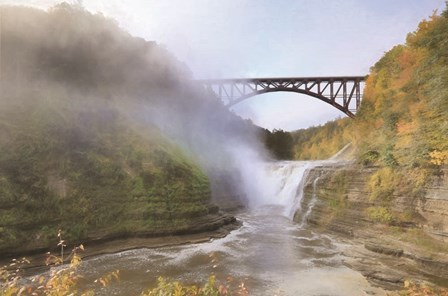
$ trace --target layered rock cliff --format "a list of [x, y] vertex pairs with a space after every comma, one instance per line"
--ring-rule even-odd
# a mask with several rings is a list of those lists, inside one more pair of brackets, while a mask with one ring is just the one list
[[421, 279], [446, 285], [448, 276], [448, 171], [446, 167], [441, 168], [438, 173], [429, 177], [419, 194], [404, 194], [405, 191], [395, 190], [390, 200], [372, 199], [372, 191], [368, 184], [381, 168], [377, 167], [361, 167], [357, 165], [348, 166], [318, 167], [311, 170], [308, 176], [301, 208], [295, 215], [295, 221], [301, 221], [311, 205], [312, 210], [306, 219], [308, 226], [320, 231], [334, 233], [351, 245], [347, 252], [347, 265], [362, 272], [370, 280], [388, 288], [400, 288], [405, 279]]

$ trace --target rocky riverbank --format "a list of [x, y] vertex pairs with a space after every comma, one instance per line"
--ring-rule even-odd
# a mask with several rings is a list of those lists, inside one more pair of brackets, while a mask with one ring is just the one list
[[157, 248], [172, 245], [176, 245], [192, 243], [199, 243], [208, 241], [212, 239], [225, 237], [230, 231], [239, 227], [240, 223], [231, 215], [220, 213], [214, 214], [196, 219], [188, 228], [180, 229], [165, 229], [165, 231], [136, 233], [128, 235], [117, 236], [109, 237], [110, 236], [94, 238], [84, 243], [86, 250], [83, 254], [83, 257], [93, 256], [101, 254], [114, 253], [126, 250], [140, 248]]
[[[83, 258], [91, 257], [106, 254], [115, 253], [127, 250], [141, 248], [157, 248], [174, 245], [191, 244], [206, 242], [218, 238], [222, 238], [229, 234], [231, 231], [240, 227], [240, 223], [233, 215], [217, 212], [194, 220], [188, 227], [175, 229], [159, 229], [159, 231], [127, 233], [92, 237], [82, 242], [67, 242], [68, 247], [65, 250], [70, 250], [82, 243], [85, 250], [78, 254]], [[26, 251], [12, 252], [2, 255], [0, 262], [0, 266], [7, 264], [11, 259], [25, 256], [31, 263], [25, 267], [25, 269], [32, 270], [36, 269], [40, 270], [45, 264], [48, 250], [58, 254], [59, 250], [56, 246], [57, 242], [55, 242], [55, 246], [52, 250], [44, 249], [31, 249]], [[65, 260], [69, 261], [71, 257], [67, 256]]]
[[366, 278], [374, 284], [390, 290], [401, 289], [405, 280], [418, 281], [426, 281], [442, 286], [448, 287], [448, 168], [442, 168], [438, 174], [431, 176], [420, 195], [411, 195], [396, 193], [390, 201], [375, 200], [369, 199], [368, 181], [381, 167], [360, 167], [354, 164], [341, 167], [323, 166], [312, 169], [308, 176], [301, 208], [295, 215], [295, 221], [302, 221], [307, 210], [311, 205], [312, 211], [306, 219], [309, 227], [324, 232], [330, 232], [336, 235], [345, 243], [349, 245], [346, 252], [346, 265], [361, 272]]

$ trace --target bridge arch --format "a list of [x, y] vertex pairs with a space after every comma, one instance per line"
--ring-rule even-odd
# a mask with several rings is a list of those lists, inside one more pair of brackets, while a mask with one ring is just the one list
[[247, 99], [257, 95], [275, 92], [292, 92], [307, 95], [318, 99], [338, 109], [353, 119], [360, 105], [362, 95], [361, 92], [361, 83], [365, 81], [366, 76], [348, 76], [346, 77], [305, 77], [283, 78], [261, 78], [239, 79], [201, 80], [197, 81], [202, 84], [205, 88], [214, 93], [222, 100], [227, 107], [233, 106]]

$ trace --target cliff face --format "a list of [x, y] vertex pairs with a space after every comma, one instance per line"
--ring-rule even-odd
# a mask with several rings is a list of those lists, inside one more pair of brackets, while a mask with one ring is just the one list
[[0, 257], [29, 252], [44, 253], [56, 246], [58, 230], [62, 229], [64, 239], [70, 243], [69, 247], [77, 242], [103, 241], [121, 237], [169, 235], [214, 230], [235, 220], [218, 213], [216, 206], [210, 204], [212, 185], [204, 167], [212, 150], [215, 163], [226, 157], [220, 138], [225, 129], [243, 130], [244, 122], [232, 114], [217, 100], [210, 99], [201, 89], [189, 84], [190, 77], [187, 69], [162, 47], [153, 42], [134, 37], [119, 28], [115, 22], [100, 15], [94, 15], [76, 6], [60, 4], [46, 12], [30, 8], [1, 6], [0, 51], [1, 68], [0, 95]]
[[[399, 285], [407, 275], [421, 278], [422, 274], [431, 275], [429, 280], [448, 283], [448, 255], [448, 142], [446, 138], [448, 131], [448, 66], [448, 53], [446, 43], [448, 39], [448, 9], [439, 15], [435, 14], [420, 23], [416, 31], [407, 35], [406, 43], [392, 48], [372, 67], [363, 92], [363, 99], [355, 120], [337, 121], [318, 127], [294, 133], [296, 159], [323, 159], [333, 153], [345, 143], [353, 143], [357, 165], [341, 168], [316, 168], [310, 174], [301, 209], [313, 208], [309, 217], [303, 217], [308, 211], [299, 211], [295, 217], [296, 221], [307, 220], [309, 225], [324, 231], [331, 231], [344, 234], [354, 247], [350, 249], [351, 262], [347, 264], [362, 271], [366, 276], [380, 281]], [[400, 259], [384, 258], [380, 256], [394, 256]]]
[[[367, 227], [374, 225], [382, 225], [393, 226], [403, 229], [420, 229], [426, 234], [440, 241], [448, 242], [448, 170], [445, 166], [435, 175], [430, 176], [420, 195], [406, 195], [399, 190], [395, 191], [390, 200], [380, 200], [370, 198], [372, 194], [368, 185], [374, 174], [379, 171], [379, 167], [363, 168], [355, 166], [347, 167], [322, 167], [313, 169], [309, 174], [304, 196], [302, 209], [306, 209], [315, 192], [317, 199], [311, 214], [307, 219], [309, 223], [322, 227], [337, 228], [346, 232], [362, 236]], [[313, 182], [319, 177], [314, 189]], [[300, 217], [302, 213], [298, 212], [295, 216]]]
[[416, 209], [426, 220], [423, 226], [426, 231], [427, 232], [433, 235], [437, 238], [448, 242], [448, 169], [444, 168], [442, 171], [440, 176], [433, 177], [426, 187], [426, 193], [423, 199], [418, 202]]
[[[356, 171], [354, 168], [344, 167], [319, 167], [311, 170], [308, 177], [304, 191], [301, 210], [296, 213], [294, 218], [295, 220], [302, 219], [303, 212], [312, 204], [314, 203], [313, 209], [306, 219], [308, 224], [314, 225], [326, 230], [334, 231], [352, 236], [355, 231], [359, 231], [371, 223], [362, 212], [371, 205], [367, 198], [366, 185], [368, 176], [372, 173], [372, 169], [368, 169]], [[316, 178], [320, 178], [315, 183]]]
[[406, 194], [402, 191], [396, 189], [389, 200], [372, 199], [372, 191], [369, 187], [372, 177], [382, 169], [378, 167], [361, 167], [352, 165], [345, 167], [319, 167], [311, 170], [308, 176], [301, 208], [294, 216], [295, 221], [301, 221], [308, 208], [312, 206], [312, 211], [306, 219], [308, 226], [319, 231], [330, 232], [339, 236], [352, 246], [347, 253], [347, 265], [362, 272], [367, 278], [389, 288], [400, 288], [407, 277], [447, 283], [448, 273], [448, 172], [446, 167], [440, 169], [438, 174], [430, 176], [427, 183], [418, 194]]

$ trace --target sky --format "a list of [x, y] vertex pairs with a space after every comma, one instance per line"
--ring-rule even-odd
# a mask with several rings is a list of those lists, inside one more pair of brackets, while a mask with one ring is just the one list
[[[190, 68], [196, 79], [227, 78], [333, 76], [353, 76], [368, 74], [369, 70], [381, 56], [395, 45], [404, 43], [407, 34], [416, 30], [419, 22], [433, 14], [434, 10], [443, 11], [445, 0], [156, 0], [70, 0], [65, 2], [80, 4], [93, 13], [99, 12], [117, 20], [121, 27], [136, 36], [155, 41], [165, 47]], [[280, 92], [255, 96], [236, 105], [232, 110], [244, 118], [248, 118], [258, 125], [270, 129], [294, 130], [318, 125], [346, 115], [331, 106], [314, 98], [294, 93]], [[26, 5], [47, 8], [57, 4], [61, 0], [0, 0], [0, 4]]]

